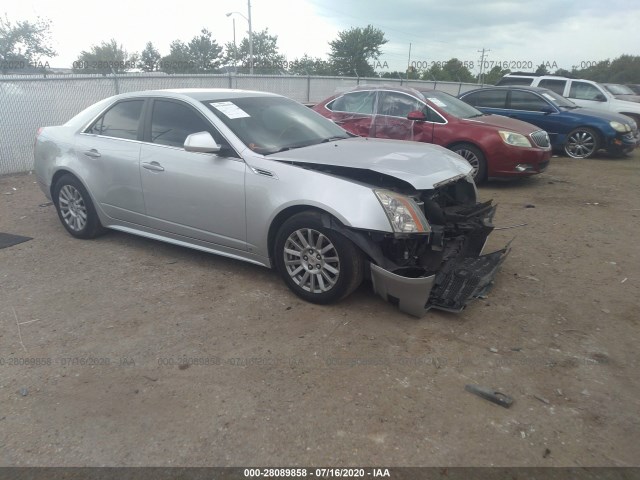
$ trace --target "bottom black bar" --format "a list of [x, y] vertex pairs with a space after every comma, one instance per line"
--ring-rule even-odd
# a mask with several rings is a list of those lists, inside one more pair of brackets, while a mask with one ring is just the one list
[[640, 480], [640, 467], [504, 467], [335, 467], [169, 467], [76, 467], [72, 468], [60, 467], [0, 467], [0, 480], [6, 480], [156, 480], [234, 480], [257, 479], [312, 479], [359, 478], [370, 479], [374, 478], [400, 480], [466, 480], [470, 479], [489, 480], [497, 479], [512, 480]]

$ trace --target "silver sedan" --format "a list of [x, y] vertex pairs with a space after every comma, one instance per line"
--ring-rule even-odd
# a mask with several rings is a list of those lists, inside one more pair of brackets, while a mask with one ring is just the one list
[[39, 129], [35, 146], [35, 172], [44, 194], [54, 202], [62, 224], [73, 237], [88, 239], [113, 229], [276, 268], [292, 291], [307, 301], [326, 304], [348, 296], [366, 278], [372, 281], [375, 292], [407, 313], [419, 316], [432, 307], [459, 312], [468, 301], [488, 289], [508, 249], [482, 256], [495, 208], [490, 202], [478, 203], [469, 163], [442, 147], [420, 143], [355, 137], [328, 120], [297, 102], [274, 94], [222, 89], [187, 89], [129, 93], [108, 98], [83, 111], [63, 125]]

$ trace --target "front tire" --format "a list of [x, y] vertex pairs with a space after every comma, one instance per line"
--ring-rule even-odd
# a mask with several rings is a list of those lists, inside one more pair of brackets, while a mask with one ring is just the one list
[[473, 178], [476, 183], [483, 183], [487, 178], [487, 166], [486, 159], [482, 151], [473, 145], [466, 143], [460, 143], [462, 144], [457, 144], [450, 147], [451, 150], [464, 158], [474, 169], [472, 173]]
[[303, 212], [293, 216], [284, 222], [277, 233], [274, 254], [277, 268], [288, 287], [301, 298], [312, 303], [327, 304], [343, 299], [354, 291], [362, 282], [364, 270], [364, 261], [362, 253], [352, 242], [337, 232], [324, 227], [319, 212]]
[[61, 222], [67, 231], [74, 237], [84, 239], [90, 239], [102, 234], [106, 230], [101, 225], [90, 196], [82, 183], [74, 176], [70, 174], [65, 174], [58, 179], [54, 187], [52, 197]]
[[586, 159], [592, 157], [600, 149], [600, 144], [599, 135], [592, 129], [584, 127], [581, 127], [574, 130], [568, 135], [564, 145], [564, 151], [569, 157], [579, 159]]

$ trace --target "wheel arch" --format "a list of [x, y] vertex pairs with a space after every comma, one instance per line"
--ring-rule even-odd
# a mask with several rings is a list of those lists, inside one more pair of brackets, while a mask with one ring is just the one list
[[583, 129], [591, 130], [597, 135], [597, 139], [599, 143], [600, 148], [601, 148], [606, 137], [606, 136], [600, 127], [592, 125], [581, 124], [572, 128], [571, 131], [567, 132], [565, 140], [566, 143], [568, 136], [576, 130]]
[[65, 168], [61, 168], [56, 171], [53, 175], [51, 181], [50, 188], [50, 193], [54, 202], [55, 202], [54, 193], [54, 189], [56, 184], [61, 177], [67, 174], [71, 175], [81, 183], [87, 191], [91, 197], [92, 201], [94, 200], [87, 186], [80, 177], [70, 170]]
[[483, 178], [478, 178], [474, 181], [477, 183], [481, 183], [485, 181], [489, 178], [489, 171], [490, 171], [487, 151], [476, 142], [472, 140], [464, 140], [460, 139], [449, 143], [444, 147], [450, 150], [453, 150], [453, 147], [460, 145], [469, 145], [477, 149], [481, 152], [484, 157], [485, 165], [485, 170]]
[[276, 215], [272, 221], [269, 227], [267, 241], [268, 254], [272, 261], [272, 265], [275, 257], [274, 253], [276, 236], [280, 228], [287, 219], [299, 213], [306, 212], [316, 213], [320, 215], [325, 215], [341, 223], [338, 219], [327, 211], [311, 205], [302, 204], [300, 205], [293, 205], [285, 208]]
[[458, 139], [447, 144], [445, 147], [446, 148], [450, 150], [454, 147], [458, 145], [462, 145], [467, 144], [472, 146], [480, 150], [485, 157], [486, 160], [487, 156], [487, 153], [485, 149], [476, 142], [472, 140], [466, 140]]

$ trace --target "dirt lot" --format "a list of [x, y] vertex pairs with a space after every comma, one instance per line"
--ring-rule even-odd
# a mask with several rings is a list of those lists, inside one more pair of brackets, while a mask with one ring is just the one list
[[[34, 237], [31, 241], [0, 250], [0, 465], [200, 465], [371, 465], [404, 466], [442, 465], [613, 466], [637, 465], [640, 454], [639, 308], [640, 264], [640, 152], [631, 158], [582, 160], [555, 157], [548, 173], [525, 181], [494, 182], [480, 189], [481, 199], [494, 198], [500, 206], [494, 222], [499, 226], [527, 223], [525, 227], [493, 232], [489, 247], [499, 248], [514, 237], [513, 248], [488, 298], [476, 302], [458, 316], [434, 311], [420, 320], [406, 316], [373, 295], [367, 284], [341, 304], [325, 307], [306, 304], [290, 293], [274, 272], [248, 264], [114, 232], [93, 241], [73, 240], [60, 224], [52, 206], [38, 206], [46, 201], [30, 175], [0, 177], [0, 231]], [[508, 410], [463, 391], [467, 383], [491, 386], [515, 397], [514, 405]]]

